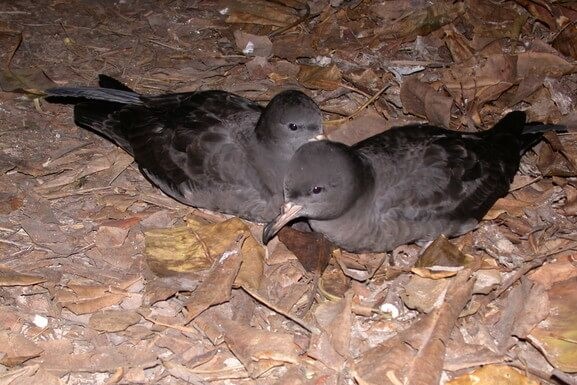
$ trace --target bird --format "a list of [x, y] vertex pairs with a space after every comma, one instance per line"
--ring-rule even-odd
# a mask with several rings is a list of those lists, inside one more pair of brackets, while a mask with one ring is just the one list
[[254, 101], [226, 91], [212, 90], [146, 96], [138, 93], [112, 77], [99, 75], [99, 87], [56, 87], [45, 90], [45, 98], [48, 102], [74, 104], [74, 120], [77, 125], [105, 137], [132, 155], [142, 174], [167, 195], [187, 205], [233, 215], [255, 222], [268, 222], [276, 216], [283, 201], [282, 182], [289, 161], [297, 149], [306, 142], [324, 138], [321, 111], [317, 104], [303, 92], [293, 89], [280, 92], [264, 107]]
[[325, 140], [305, 144], [298, 149], [290, 162], [284, 181], [284, 203], [280, 215], [265, 226], [263, 232], [263, 243], [267, 243], [284, 225], [295, 219], [307, 219], [312, 230], [323, 234], [336, 245], [351, 252], [388, 252], [400, 245], [415, 243], [425, 244], [442, 234], [449, 237], [461, 235], [475, 228], [497, 199], [507, 194], [523, 154], [541, 140], [544, 130], [562, 131], [564, 126], [526, 123], [526, 112], [514, 111], [507, 114], [489, 130], [472, 133], [457, 132], [427, 124], [417, 124], [395, 127], [350, 146]]

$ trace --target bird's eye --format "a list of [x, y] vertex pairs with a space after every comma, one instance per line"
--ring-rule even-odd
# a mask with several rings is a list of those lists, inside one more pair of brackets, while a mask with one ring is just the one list
[[289, 122], [288, 127], [291, 131], [295, 131], [299, 128], [298, 127], [295, 123], [290, 123]]
[[322, 192], [323, 190], [323, 188], [319, 186], [315, 186], [312, 190], [313, 194], [318, 194]]

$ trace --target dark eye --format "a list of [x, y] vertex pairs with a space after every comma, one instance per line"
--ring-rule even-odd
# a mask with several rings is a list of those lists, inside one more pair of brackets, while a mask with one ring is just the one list
[[323, 188], [319, 186], [315, 186], [312, 190], [313, 194], [318, 194], [322, 192], [323, 190]]
[[288, 126], [291, 131], [296, 131], [298, 128], [298, 126], [294, 123], [289, 123]]

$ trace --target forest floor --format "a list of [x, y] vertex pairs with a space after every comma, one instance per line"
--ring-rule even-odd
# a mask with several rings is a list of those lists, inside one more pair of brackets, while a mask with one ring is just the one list
[[[435, 384], [441, 380], [455, 384], [577, 384], [577, 137], [575, 133], [577, 94], [577, 6], [575, 2], [539, 1], [340, 1], [145, 1], [24, 0], [0, 3], [0, 282], [0, 384]], [[532, 121], [566, 124], [569, 132], [550, 135], [525, 156], [510, 193], [496, 204], [475, 231], [454, 239], [440, 238], [424, 251], [414, 245], [401, 246], [389, 254], [352, 254], [334, 249], [318, 237], [303, 241], [289, 230], [265, 247], [259, 242], [263, 226], [182, 205], [161, 193], [140, 174], [131, 157], [108, 141], [74, 125], [71, 106], [51, 104], [38, 97], [45, 88], [61, 85], [96, 85], [98, 73], [113, 76], [143, 94], [222, 89], [265, 103], [282, 89], [297, 88], [309, 93], [324, 111], [329, 139], [350, 143], [408, 122], [426, 121], [464, 132], [488, 128], [509, 110], [523, 109]]]

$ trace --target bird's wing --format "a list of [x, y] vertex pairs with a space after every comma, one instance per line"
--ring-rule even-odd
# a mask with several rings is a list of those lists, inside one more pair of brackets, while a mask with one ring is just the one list
[[463, 134], [429, 126], [400, 127], [395, 132], [381, 138], [365, 144], [362, 152], [373, 153], [373, 166], [381, 182], [377, 205], [385, 217], [408, 221], [425, 221], [430, 218], [439, 218], [451, 221], [466, 221], [473, 218], [479, 219], [496, 200], [507, 193], [509, 185], [519, 164], [519, 149], [510, 148], [509, 143], [486, 140], [474, 134]]
[[269, 204], [268, 190], [262, 188], [256, 172], [249, 163], [239, 135], [252, 131], [260, 115], [261, 107], [246, 99], [220, 91], [206, 91], [196, 93], [168, 95], [148, 98], [143, 98], [145, 106], [128, 106], [115, 113], [115, 117], [122, 125], [122, 130], [132, 148], [135, 160], [145, 175], [168, 194], [187, 204], [246, 217], [254, 214], [256, 219], [260, 219], [261, 212], [267, 212], [263, 207]]

